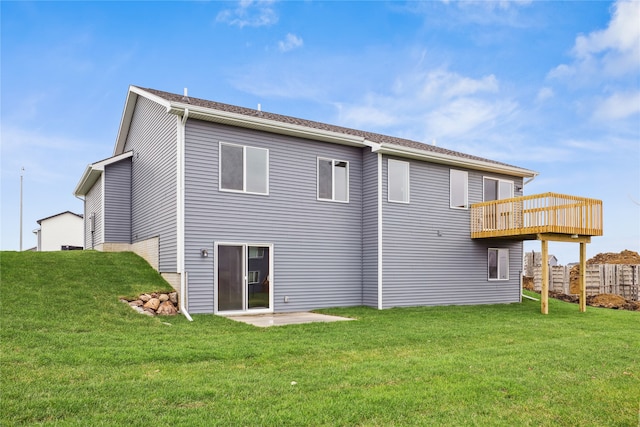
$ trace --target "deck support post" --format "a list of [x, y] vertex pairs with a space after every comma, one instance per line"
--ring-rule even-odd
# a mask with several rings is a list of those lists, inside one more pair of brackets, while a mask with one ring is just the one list
[[580, 242], [580, 260], [579, 293], [579, 308], [580, 312], [586, 312], [586, 248], [587, 242]]
[[541, 243], [541, 255], [542, 277], [541, 300], [541, 314], [548, 314], [548, 304], [549, 282], [549, 276], [548, 253], [548, 241], [542, 238]]

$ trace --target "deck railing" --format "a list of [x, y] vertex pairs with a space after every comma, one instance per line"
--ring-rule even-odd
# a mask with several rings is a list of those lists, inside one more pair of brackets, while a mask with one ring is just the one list
[[512, 237], [532, 235], [540, 233], [555, 233], [585, 236], [599, 236], [603, 234], [603, 213], [601, 200], [554, 193], [544, 193], [544, 194], [525, 196], [473, 204], [471, 208], [471, 238], [500, 237]]

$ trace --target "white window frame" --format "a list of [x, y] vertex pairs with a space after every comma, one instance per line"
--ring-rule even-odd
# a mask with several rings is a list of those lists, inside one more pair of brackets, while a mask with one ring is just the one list
[[[469, 210], [469, 186], [468, 171], [466, 171], [455, 169], [450, 169], [450, 208], [454, 209]], [[464, 189], [463, 187], [464, 195], [464, 206], [454, 206], [452, 202], [453, 202], [453, 194], [454, 190], [453, 183], [453, 177], [454, 173], [464, 174]]]
[[[219, 153], [218, 172], [219, 191], [226, 192], [260, 195], [269, 195], [269, 177], [270, 173], [269, 158], [269, 150], [265, 148], [256, 147], [219, 141]], [[243, 178], [243, 189], [241, 190], [222, 188], [222, 145], [233, 146], [242, 148], [243, 158], [242, 170]], [[247, 191], [247, 149], [264, 151], [266, 154], [266, 177], [265, 175], [266, 187], [265, 192], [261, 192]]]
[[[509, 248], [488, 248], [487, 257], [487, 275], [488, 281], [509, 281], [509, 271], [510, 267], [509, 258]], [[496, 277], [492, 278], [490, 274], [491, 269], [490, 262], [490, 254], [492, 250], [496, 252]], [[501, 267], [501, 259], [506, 259], [506, 277], [500, 278]], [[506, 255], [501, 256], [501, 253]]]
[[[410, 202], [410, 164], [409, 162], [392, 159], [388, 159], [387, 166], [387, 188], [388, 202], [394, 203], [409, 204]], [[406, 200], [395, 200], [391, 198], [391, 190], [392, 180], [390, 170], [392, 164], [395, 164], [405, 166], [405, 171], [406, 173], [404, 177], [405, 183], [406, 192], [405, 196]]]
[[249, 284], [255, 284], [259, 283], [259, 271], [249, 271], [248, 274], [247, 280]]
[[511, 186], [511, 195], [507, 198], [511, 198], [514, 197], [515, 189], [515, 183], [513, 180], [509, 180], [493, 177], [488, 176], [484, 176], [483, 179], [483, 184], [482, 193], [483, 201], [487, 201], [489, 200], [485, 200], [485, 181], [488, 180], [497, 181], [498, 183], [498, 192], [497, 197], [499, 197], [495, 200], [502, 200], [505, 198], [500, 198], [500, 183], [509, 183]]
[[[349, 187], [350, 187], [350, 161], [321, 157], [317, 157], [316, 167], [317, 183], [316, 193], [318, 201], [327, 201], [341, 203], [349, 203], [350, 195]], [[331, 198], [324, 198], [320, 197], [320, 161], [327, 161], [331, 162]], [[346, 200], [338, 200], [335, 198], [336, 192], [336, 186], [335, 173], [336, 163], [346, 163]]]

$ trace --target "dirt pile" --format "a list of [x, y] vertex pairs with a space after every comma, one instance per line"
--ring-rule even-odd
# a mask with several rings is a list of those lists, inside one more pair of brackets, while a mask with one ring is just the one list
[[[636, 301], [626, 300], [621, 296], [612, 294], [601, 294], [597, 295], [586, 296], [586, 304], [589, 306], [605, 308], [626, 310], [635, 311], [640, 311], [640, 302]], [[576, 295], [568, 295], [561, 293], [549, 291], [549, 296], [553, 298], [572, 303], [579, 303], [579, 297]]]
[[619, 253], [601, 253], [587, 260], [587, 264], [640, 264], [640, 253], [628, 250], [624, 250]]
[[[640, 254], [637, 252], [628, 250], [624, 250], [619, 253], [599, 253], [585, 262], [589, 265], [596, 264], [628, 264], [632, 265], [636, 264], [640, 264]], [[571, 294], [579, 294], [579, 281], [580, 269], [579, 265], [574, 265], [570, 271], [570, 286], [569, 290]]]

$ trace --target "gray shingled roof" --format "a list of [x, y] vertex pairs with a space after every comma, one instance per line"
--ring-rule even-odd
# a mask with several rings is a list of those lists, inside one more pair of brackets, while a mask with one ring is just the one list
[[316, 129], [329, 131], [354, 136], [362, 137], [372, 142], [389, 144], [453, 156], [465, 159], [476, 160], [505, 166], [519, 168], [512, 165], [435, 146], [411, 140], [375, 133], [348, 128], [294, 117], [276, 114], [243, 107], [191, 97], [186, 98], [182, 95], [171, 93], [149, 88], [138, 87], [141, 89], [171, 102], [185, 103], [196, 106], [253, 117], [264, 119]]

